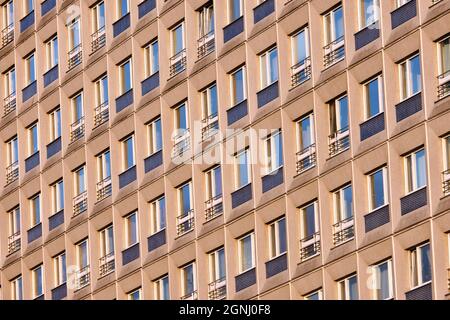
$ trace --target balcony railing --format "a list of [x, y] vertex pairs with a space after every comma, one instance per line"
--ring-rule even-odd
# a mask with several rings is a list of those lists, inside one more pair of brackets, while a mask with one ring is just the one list
[[105, 27], [103, 26], [91, 35], [91, 52], [93, 53], [100, 49], [101, 48], [106, 44], [106, 36]]
[[350, 148], [350, 139], [349, 128], [347, 127], [337, 131], [329, 136], [329, 153], [330, 157], [332, 157]]
[[301, 261], [307, 260], [308, 259], [319, 254], [320, 252], [320, 234], [321, 233], [317, 232], [301, 240], [300, 241], [300, 255]]
[[198, 294], [197, 290], [194, 291], [185, 295], [180, 298], [180, 300], [198, 300]]
[[190, 134], [189, 129], [186, 129], [183, 134], [181, 134], [174, 139], [174, 146], [172, 152], [172, 158], [183, 157], [183, 156], [190, 148]]
[[295, 87], [310, 79], [311, 77], [311, 61], [310, 57], [307, 57], [293, 66], [291, 68], [291, 87]]
[[6, 168], [6, 185], [8, 185], [12, 183], [18, 179], [19, 175], [19, 166], [18, 161], [17, 161], [13, 163]]
[[443, 172], [443, 190], [444, 196], [450, 195], [450, 169], [448, 170]]
[[324, 47], [324, 64], [325, 68], [326, 68], [336, 63], [344, 58], [345, 56], [344, 35], [325, 46]]
[[97, 193], [96, 191], [97, 198], [97, 202], [99, 202], [111, 196], [112, 192], [111, 177], [108, 177], [97, 183], [96, 187]]
[[106, 122], [109, 120], [109, 108], [108, 101], [106, 101], [102, 103], [102, 104], [95, 108], [94, 113], [94, 126], [97, 127]]
[[87, 210], [87, 191], [85, 191], [73, 198], [73, 215], [74, 217], [79, 215]]
[[217, 113], [210, 115], [206, 118], [202, 120], [202, 141], [206, 141], [213, 137], [216, 132], [217, 134], [218, 126], [218, 117]]
[[11, 254], [21, 249], [21, 236], [20, 231], [19, 231], [8, 237], [8, 254]]
[[296, 166], [297, 170], [297, 174], [300, 174], [305, 171], [315, 166], [316, 164], [316, 148], [315, 144], [312, 144], [301, 151], [297, 153], [297, 164]]
[[3, 116], [5, 117], [11, 113], [16, 110], [16, 92], [14, 92], [4, 99], [4, 105]]
[[180, 73], [186, 69], [186, 64], [187, 60], [186, 55], [186, 49], [183, 49], [172, 57], [171, 57], [169, 61], [170, 67], [170, 77], [172, 77]]
[[341, 244], [354, 238], [354, 221], [353, 216], [349, 218], [345, 219], [333, 225], [333, 241], [335, 246]]
[[197, 54], [198, 52], [198, 59], [200, 59], [207, 55], [215, 50], [215, 35], [214, 30], [213, 30], [208, 33], [200, 38], [198, 41], [198, 49]]
[[79, 44], [68, 52], [68, 69], [70, 70], [82, 63], [82, 46], [83, 45]]
[[9, 25], [1, 31], [2, 45], [2, 47], [6, 46], [14, 40], [14, 24], [12, 23]]
[[91, 267], [87, 266], [76, 272], [75, 283], [75, 290], [79, 290], [89, 285], [90, 281], [90, 268]]
[[84, 121], [84, 117], [81, 117], [73, 123], [71, 124], [70, 141], [71, 143], [79, 139], [84, 136], [85, 128]]
[[194, 211], [192, 208], [191, 210], [187, 212], [182, 215], [177, 217], [177, 235], [180, 236], [194, 229], [195, 222], [194, 217]]
[[220, 194], [206, 201], [205, 204], [206, 209], [205, 212], [205, 217], [206, 221], [207, 221], [211, 220], [219, 215], [223, 212], [223, 201], [222, 194]]
[[114, 271], [115, 269], [115, 257], [114, 252], [112, 252], [99, 259], [99, 276], [102, 277]]
[[210, 300], [221, 300], [226, 298], [227, 291], [226, 288], [226, 278], [224, 277], [222, 278], [214, 281], [208, 284], [208, 296]]
[[441, 99], [449, 95], [450, 95], [450, 70], [449, 70], [444, 73], [438, 76], [438, 84], [439, 82], [438, 89], [438, 99]]

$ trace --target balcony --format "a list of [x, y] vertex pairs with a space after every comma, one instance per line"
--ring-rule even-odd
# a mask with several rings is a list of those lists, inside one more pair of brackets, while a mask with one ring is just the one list
[[287, 254], [286, 252], [276, 257], [265, 263], [266, 269], [266, 277], [267, 279], [272, 277], [288, 269], [288, 263]]
[[349, 128], [347, 127], [337, 131], [329, 136], [329, 154], [330, 158], [335, 156], [340, 153], [344, 152], [350, 148], [350, 135]]
[[229, 41], [240, 34], [244, 31], [244, 19], [243, 15], [223, 28], [224, 43], [228, 42]]
[[215, 50], [215, 36], [214, 29], [207, 34], [198, 39], [198, 44], [197, 55], [199, 60], [201, 59]]
[[20, 20], [20, 32], [22, 33], [25, 31], [34, 24], [35, 20], [34, 14], [34, 10], [30, 11], [25, 17]]
[[152, 91], [158, 87], [159, 87], [160, 81], [159, 75], [159, 71], [157, 71], [146, 79], [141, 82], [141, 92], [142, 96]]
[[376, 40], [380, 37], [380, 28], [379, 21], [376, 21], [370, 25], [359, 31], [355, 34], [355, 49], [358, 50], [362, 48], [372, 42]]
[[223, 199], [222, 194], [221, 194], [207, 200], [205, 203], [205, 221], [209, 221], [222, 214], [223, 212]]
[[162, 150], [160, 150], [147, 157], [144, 161], [144, 167], [145, 173], [147, 173], [155, 169], [163, 164], [163, 157]]
[[148, 237], [147, 241], [148, 247], [148, 251], [150, 252], [166, 244], [166, 230], [164, 229], [155, 233], [149, 237]]
[[219, 128], [218, 115], [217, 113], [210, 115], [204, 119], [202, 121], [202, 142], [208, 141], [209, 140], [217, 133]]
[[256, 284], [256, 268], [253, 268], [240, 274], [235, 277], [235, 288], [236, 292], [242, 291], [243, 290], [255, 284]]
[[273, 172], [262, 177], [262, 192], [265, 193], [273, 189], [282, 184], [283, 184], [284, 180], [283, 171], [283, 167], [280, 167], [274, 171]]
[[103, 26], [91, 35], [91, 53], [93, 53], [97, 51], [101, 48], [105, 46], [106, 42], [106, 37], [105, 26]]
[[140, 19], [150, 12], [154, 9], [156, 8], [156, 1], [154, 0], [145, 0], [138, 4], [138, 18]]
[[372, 117], [366, 121], [360, 124], [360, 141], [363, 141], [385, 130], [385, 121], [384, 112], [382, 112]]
[[89, 285], [90, 283], [90, 267], [88, 266], [82, 268], [75, 273], [75, 291], [81, 290], [83, 288]]
[[291, 67], [291, 87], [293, 88], [307, 81], [311, 78], [311, 59], [312, 58], [308, 57]]
[[300, 174], [312, 168], [316, 165], [316, 145], [312, 144], [296, 154], [297, 158], [296, 166], [297, 174]]
[[20, 250], [21, 248], [21, 235], [20, 231], [19, 231], [8, 237], [8, 254], [11, 254]]
[[61, 151], [61, 137], [58, 137], [47, 145], [46, 147], [47, 151], [47, 159], [48, 159], [54, 155]]
[[209, 300], [222, 300], [226, 298], [227, 291], [226, 288], [226, 278], [224, 277], [222, 278], [214, 281], [208, 284], [208, 296]]
[[320, 254], [320, 248], [321, 250], [320, 241], [320, 234], [321, 233], [317, 232], [313, 234], [304, 238], [304, 239], [300, 240], [300, 257], [301, 261], [304, 261], [313, 257]]
[[131, 24], [130, 17], [130, 13], [127, 13], [118, 20], [113, 23], [113, 37], [117, 37], [119, 35], [123, 32], [130, 27], [130, 22]]
[[64, 223], [64, 209], [63, 209], [49, 217], [49, 229], [50, 231], [56, 228]]
[[13, 42], [14, 38], [14, 23], [12, 23], [9, 25], [1, 31], [2, 45], [2, 47], [4, 47], [10, 43]]
[[170, 77], [173, 77], [178, 74], [182, 72], [186, 69], [187, 58], [186, 53], [186, 49], [184, 49], [177, 53], [169, 59], [170, 70]]
[[227, 110], [227, 124], [230, 125], [245, 117], [248, 113], [247, 100], [243, 100], [231, 108]]
[[438, 76], [438, 84], [439, 82], [438, 89], [438, 98], [439, 100], [444, 98], [450, 95], [450, 70], [449, 70], [444, 73]]
[[450, 195], [450, 169], [445, 171], [444, 171], [442, 175], [443, 175], [443, 192], [444, 196], [446, 196]]
[[232, 202], [232, 207], [233, 209], [251, 200], [252, 200], [252, 184], [250, 183], [246, 185], [235, 191], [231, 194]]
[[70, 133], [70, 143], [72, 143], [78, 140], [84, 136], [85, 130], [84, 116], [83, 116], [71, 124]]
[[108, 177], [97, 183], [96, 188], [97, 203], [111, 196], [112, 192], [112, 190], [111, 177]]
[[432, 285], [431, 281], [428, 283], [423, 285], [419, 287], [413, 289], [405, 293], [405, 296], [406, 300], [433, 300]]
[[3, 112], [3, 117], [5, 117], [10, 114], [16, 110], [16, 93], [14, 92], [10, 94], [10, 95], [5, 98], [4, 97]]
[[194, 209], [192, 209], [187, 212], [177, 217], [177, 236], [181, 236], [193, 230], [195, 226], [195, 224]]
[[262, 20], [266, 17], [268, 16], [275, 11], [275, 1], [273, 0], [265, 0], [253, 9], [254, 17], [254, 24], [255, 24]]
[[43, 16], [49, 12], [54, 8], [56, 7], [56, 0], [46, 0], [41, 3], [41, 16]]
[[396, 117], [397, 123], [409, 117], [422, 110], [422, 97], [421, 93], [418, 93], [406, 99], [395, 106], [396, 112]]
[[368, 214], [364, 216], [365, 230], [366, 234], [367, 233], [380, 227], [390, 222], [389, 205], [386, 205], [381, 207], [374, 210]]
[[44, 87], [46, 87], [58, 79], [59, 74], [58, 69], [58, 65], [55, 65], [44, 74], [43, 77], [44, 83]]
[[79, 44], [68, 52], [68, 71], [72, 70], [74, 68], [82, 63], [82, 46], [83, 45]]
[[391, 25], [392, 29], [394, 29], [411, 19], [415, 17], [417, 14], [417, 5], [416, 0], [411, 0], [406, 3], [398, 8], [391, 12]]
[[60, 285], [51, 290], [52, 296], [52, 300], [60, 300], [64, 299], [67, 295], [67, 285], [68, 284], [64, 283]]
[[418, 209], [427, 205], [427, 189], [428, 188], [424, 187], [407, 195], [400, 199], [401, 207], [401, 212], [402, 216], [407, 214]]
[[42, 236], [42, 225], [43, 224], [39, 223], [27, 231], [28, 243], [30, 243], [36, 240]]
[[133, 104], [134, 100], [133, 93], [133, 89], [129, 89], [129, 90], [122, 94], [121, 96], [117, 97], [115, 101], [116, 105], [116, 113], [118, 113], [122, 111], [129, 106]]
[[22, 101], [25, 102], [27, 101], [34, 96], [37, 92], [37, 81], [32, 81], [30, 84], [25, 87], [22, 91]]
[[6, 168], [6, 185], [8, 185], [18, 180], [19, 174], [19, 166], [18, 161], [17, 161], [13, 163]]
[[119, 176], [119, 189], [121, 189], [125, 187], [133, 182], [137, 179], [136, 165], [135, 165], [122, 172]]
[[345, 55], [345, 48], [344, 44], [345, 44], [344, 36], [343, 36], [339, 38], [330, 43], [323, 48], [324, 52], [324, 67], [327, 68], [336, 63], [344, 59]]
[[178, 135], [174, 138], [174, 146], [172, 152], [172, 159], [179, 158], [183, 157], [190, 149], [190, 133], [189, 129], [185, 129], [184, 132]]
[[30, 171], [34, 168], [40, 165], [40, 153], [41, 152], [37, 151], [36, 152], [27, 158], [25, 160], [25, 172], [29, 172]]
[[99, 277], [103, 277], [115, 271], [115, 259], [114, 252], [112, 252], [99, 259]]
[[278, 81], [276, 81], [258, 92], [257, 93], [257, 100], [258, 108], [260, 108], [279, 97], [279, 88]]
[[184, 296], [180, 297], [180, 300], [198, 300], [198, 294], [197, 290], [196, 290], [186, 294]]
[[339, 245], [348, 241], [354, 238], [354, 219], [355, 218], [352, 217], [345, 219], [333, 225], [333, 242], [335, 246]]
[[139, 243], [137, 243], [133, 245], [122, 251], [122, 265], [124, 266], [139, 258], [140, 256], [140, 248]]
[[85, 191], [73, 198], [73, 217], [75, 217], [81, 214], [87, 210], [87, 191]]
[[105, 101], [94, 109], [94, 127], [97, 127], [109, 121], [109, 108], [108, 101]]

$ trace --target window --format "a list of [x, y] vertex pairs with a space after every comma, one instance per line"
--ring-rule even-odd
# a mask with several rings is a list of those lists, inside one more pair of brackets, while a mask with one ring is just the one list
[[182, 267], [182, 287], [183, 297], [192, 296], [192, 297], [195, 295], [196, 291], [196, 281], [195, 266], [195, 262], [194, 262], [192, 263], [191, 263], [186, 266]]
[[120, 94], [123, 94], [127, 92], [132, 89], [132, 68], [131, 59], [129, 59], [123, 63], [119, 66], [120, 78]]
[[88, 250], [89, 248], [87, 239], [84, 240], [77, 244], [77, 264], [80, 270], [82, 270], [88, 267], [89, 265], [89, 254]]
[[226, 276], [226, 265], [225, 254], [225, 250], [223, 247], [216, 250], [209, 254], [210, 277], [210, 283], [221, 281], [225, 280]]
[[33, 227], [41, 223], [41, 211], [40, 198], [40, 194], [38, 194], [29, 200], [30, 204], [30, 211], [31, 223], [31, 227]]
[[405, 161], [406, 193], [413, 192], [427, 185], [427, 180], [425, 150], [421, 149], [410, 154], [405, 157]]
[[431, 281], [432, 279], [431, 258], [430, 245], [431, 244], [428, 243], [418, 246], [410, 251], [410, 264], [411, 282], [412, 288], [416, 287], [421, 286]]
[[57, 108], [49, 114], [50, 124], [50, 141], [53, 141], [61, 137], [61, 112], [60, 108]]
[[360, 2], [360, 29], [364, 29], [366, 27], [371, 25], [377, 21], [379, 20], [380, 12], [380, 7], [379, 0], [359, 0]]
[[101, 2], [92, 7], [93, 27], [93, 32], [98, 32], [96, 31], [104, 30], [105, 24], [105, 8], [104, 3], [102, 0]]
[[212, 4], [212, 3], [201, 8], [199, 12], [199, 33], [200, 37], [202, 37], [214, 32], [214, 8]]
[[138, 219], [137, 212], [135, 212], [125, 217], [126, 229], [126, 244], [127, 248], [132, 246], [138, 243], [139, 242], [138, 235]]
[[81, 194], [85, 192], [86, 191], [85, 178], [85, 165], [74, 171], [74, 186], [75, 194], [76, 196]]
[[447, 74], [450, 70], [450, 36], [439, 42], [439, 66], [440, 74]]
[[49, 40], [45, 43], [46, 51], [46, 64], [47, 70], [49, 70], [58, 64], [58, 38], [55, 36]]
[[444, 149], [444, 169], [447, 170], [445, 171], [450, 170], [450, 135], [443, 139]]
[[208, 88], [201, 93], [202, 101], [203, 119], [212, 119], [216, 117], [218, 113], [218, 106], [217, 89], [216, 84], [214, 84]]
[[96, 106], [100, 106], [108, 103], [109, 98], [108, 95], [108, 79], [106, 75], [105, 75], [95, 82], [95, 88]]
[[52, 211], [53, 213], [57, 213], [64, 209], [64, 189], [63, 180], [60, 180], [50, 186], [51, 187], [52, 201]]
[[377, 264], [372, 266], [372, 275], [374, 278], [375, 284], [373, 292], [373, 298], [376, 300], [388, 300], [393, 298], [393, 294], [392, 271], [392, 260], [390, 259]]
[[261, 89], [265, 88], [278, 80], [278, 63], [277, 48], [275, 47], [260, 55], [260, 61], [261, 83]]
[[411, 1], [412, 0], [396, 0], [397, 8], [398, 8]]
[[39, 151], [39, 143], [38, 138], [39, 140], [38, 129], [38, 124], [37, 122], [28, 127], [28, 155], [30, 156]]
[[117, 0], [117, 8], [118, 18], [120, 18], [126, 15], [129, 11], [129, 0]]
[[338, 282], [339, 295], [339, 299], [342, 300], [358, 300], [357, 275], [352, 275]]
[[307, 27], [292, 35], [291, 39], [292, 57], [293, 60], [291, 65], [295, 65], [299, 64], [304, 63], [306, 59], [310, 56], [309, 49], [309, 36], [308, 29]]
[[301, 152], [309, 148], [313, 145], [315, 144], [314, 129], [314, 117], [312, 113], [302, 118], [297, 122], [298, 130], [298, 140], [297, 138], [298, 144], [298, 150]]
[[25, 57], [25, 73], [26, 85], [28, 85], [32, 83], [36, 80], [35, 58], [34, 53], [33, 53]]
[[185, 49], [184, 30], [184, 22], [182, 22], [171, 30], [172, 55], [174, 56], [176, 55]]
[[18, 162], [18, 141], [17, 136], [15, 136], [7, 142], [7, 162], [9, 166]]
[[114, 236], [113, 225], [110, 225], [100, 231], [100, 251], [101, 257], [106, 257], [114, 253]]
[[283, 166], [283, 156], [281, 130], [279, 130], [272, 134], [265, 140], [267, 165], [267, 174], [275, 172], [281, 167]]
[[4, 73], [5, 97], [15, 96], [16, 88], [16, 75], [15, 68], [14, 66]]
[[322, 300], [322, 289], [320, 289], [315, 291], [311, 293], [310, 293], [305, 296], [305, 300]]
[[315, 237], [313, 236], [319, 232], [319, 225], [317, 207], [318, 205], [316, 201], [310, 204], [309, 204], [301, 209], [301, 235], [302, 239], [310, 239]]
[[[77, 18], [76, 18], [69, 24], [68, 24], [69, 44], [69, 51], [71, 51], [77, 48], [81, 45], [80, 21], [80, 20], [81, 19]], [[74, 52], [69, 52], [69, 56], [72, 53], [76, 53]]]
[[348, 130], [349, 126], [349, 119], [348, 100], [347, 96], [343, 96], [334, 100], [330, 104], [330, 130], [332, 134], [335, 133], [344, 131]]
[[72, 109], [73, 123], [77, 123], [79, 121], [84, 117], [83, 102], [83, 93], [81, 92], [72, 97], [71, 99]]
[[13, 0], [10, 0], [2, 4], [2, 11], [3, 23], [2, 30], [8, 29], [7, 28], [12, 31], [14, 26], [14, 9]]
[[151, 226], [151, 234], [155, 234], [165, 229], [166, 227], [166, 212], [165, 197], [163, 196], [158, 199], [150, 203]]
[[243, 14], [243, 0], [228, 0], [228, 4], [229, 20], [230, 23], [236, 20], [242, 16]]
[[162, 150], [162, 135], [161, 118], [159, 117], [152, 121], [148, 124], [149, 146], [149, 155], [155, 154], [157, 152], [161, 150]]
[[175, 129], [182, 130], [186, 130], [189, 128], [188, 117], [188, 112], [186, 103], [182, 103], [181, 105], [175, 108]]
[[141, 300], [141, 288], [137, 289], [128, 294], [128, 300]]
[[54, 274], [55, 287], [57, 287], [65, 283], [66, 283], [67, 279], [66, 264], [66, 257], [65, 252], [64, 252], [53, 258]]
[[231, 82], [231, 89], [232, 105], [234, 106], [238, 104], [246, 99], [246, 76], [245, 67], [242, 67], [230, 74]]
[[155, 299], [158, 300], [170, 300], [170, 295], [169, 278], [167, 274], [159, 279], [154, 281], [155, 291]]
[[147, 45], [144, 49], [145, 63], [145, 74], [146, 78], [147, 78], [159, 71], [159, 48], [158, 41], [156, 40]]
[[416, 55], [412, 57], [405, 60], [399, 64], [400, 82], [401, 100], [404, 100], [420, 92], [421, 90], [421, 75], [420, 56]]
[[236, 189], [239, 189], [245, 186], [250, 183], [251, 179], [250, 174], [251, 167], [250, 169], [249, 149], [246, 149], [236, 154], [235, 159], [235, 177]]
[[23, 6], [24, 10], [24, 16], [30, 13], [34, 10], [34, 0], [24, 0], [24, 8]]
[[129, 169], [135, 165], [135, 153], [134, 139], [134, 135], [131, 135], [122, 141], [122, 145], [123, 163], [123, 167], [124, 171]]
[[285, 217], [284, 217], [268, 225], [269, 235], [269, 259], [273, 259], [283, 254], [287, 251], [287, 244], [286, 221]]
[[324, 26], [325, 44], [329, 44], [336, 41], [343, 39], [344, 35], [344, 29], [343, 12], [342, 5], [330, 11], [324, 15]]
[[222, 194], [222, 179], [221, 168], [220, 166], [216, 166], [205, 173], [206, 181], [206, 196], [207, 200], [212, 199], [214, 199], [221, 196]]
[[335, 218], [335, 222], [339, 222], [348, 220], [353, 218], [353, 213], [352, 186], [348, 185], [334, 192], [334, 204]]
[[253, 232], [239, 239], [238, 240], [238, 245], [239, 267], [239, 273], [243, 273], [255, 267], [255, 254], [254, 250], [255, 246], [254, 239], [254, 234]]
[[9, 217], [9, 235], [10, 237], [16, 235], [20, 236], [21, 226], [20, 212], [20, 208], [16, 206], [16, 208], [12, 210], [8, 213]]
[[368, 175], [368, 179], [369, 183], [369, 199], [370, 211], [373, 211], [387, 204], [388, 203], [387, 198], [387, 168], [382, 168]]
[[382, 82], [382, 78], [383, 77], [379, 76], [370, 80], [364, 84], [365, 108], [365, 119], [369, 119], [383, 112], [383, 105]]
[[111, 169], [110, 156], [110, 152], [111, 151], [107, 150], [97, 156], [97, 166], [98, 182], [100, 182], [110, 178], [111, 176]]
[[183, 216], [189, 213], [192, 209], [191, 188], [191, 183], [189, 182], [178, 188], [179, 208], [179, 212], [181, 216]]
[[11, 281], [12, 296], [12, 300], [23, 300], [23, 284], [22, 277], [20, 274], [18, 277]]
[[44, 266], [40, 265], [39, 266], [33, 269], [32, 271], [33, 291], [33, 297], [36, 298], [41, 296], [44, 294], [43, 287], [43, 267]]

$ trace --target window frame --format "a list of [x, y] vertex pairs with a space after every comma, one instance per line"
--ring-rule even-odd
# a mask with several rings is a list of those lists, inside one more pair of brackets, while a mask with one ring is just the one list
[[[400, 101], [404, 101], [422, 92], [423, 91], [422, 76], [422, 67], [421, 63], [420, 58], [421, 57], [420, 52], [418, 52], [402, 60], [398, 64], [398, 72], [400, 87]], [[420, 79], [419, 83], [420, 87], [417, 92], [414, 93], [412, 88], [413, 82], [412, 78], [413, 74], [412, 75], [411, 61], [416, 58], [420, 59], [419, 60], [420, 74]], [[403, 70], [405, 74], [403, 79]]]
[[[32, 228], [42, 223], [41, 196], [40, 192], [28, 199], [29, 203], [30, 211], [30, 227]], [[37, 207], [36, 204], [36, 200], [37, 202]]]
[[[162, 151], [163, 147], [163, 130], [162, 125], [163, 125], [162, 121], [161, 116], [159, 116], [147, 123], [148, 149], [148, 155], [150, 156]], [[160, 141], [158, 141], [158, 134], [157, 130], [158, 126], [157, 124], [159, 121], [159, 125], [160, 131], [159, 133]]]
[[[279, 80], [279, 71], [278, 54], [278, 50], [277, 46], [273, 46], [265, 51], [259, 55], [260, 77], [260, 89], [262, 90], [270, 86], [275, 83]], [[276, 62], [276, 66], [271, 65], [272, 58], [272, 54], [275, 54]], [[271, 79], [272, 71], [273, 73], [272, 67], [276, 69], [275, 79]]]
[[[130, 91], [133, 90], [133, 68], [132, 59], [130, 56], [118, 65], [119, 69], [119, 91], [120, 95], [118, 96], [121, 96]], [[128, 89], [126, 86], [126, 79], [127, 75], [129, 76], [130, 87]], [[129, 75], [127, 74], [126, 70], [126, 65], [129, 65]]]
[[[412, 289], [418, 288], [432, 282], [433, 278], [432, 265], [432, 257], [431, 244], [429, 240], [427, 242], [420, 244], [409, 250], [410, 260], [410, 281]], [[421, 251], [425, 246], [429, 246], [430, 260], [431, 279], [427, 281], [424, 281], [422, 271], [423, 267], [422, 262], [420, 258]], [[414, 269], [418, 273], [414, 275]], [[415, 280], [417, 280], [417, 284], [415, 284]]]
[[[134, 134], [134, 133], [127, 136], [121, 140], [122, 148], [122, 164], [123, 172], [124, 172], [132, 168], [136, 165], [136, 154], [135, 156], [136, 150]], [[133, 154], [129, 155], [128, 154], [127, 142], [130, 141], [131, 140], [132, 153]], [[131, 157], [132, 162], [130, 166], [128, 166], [128, 160], [130, 160], [130, 155]]]
[[319, 209], [318, 203], [318, 199], [313, 201], [307, 204], [300, 207], [300, 233], [301, 239], [305, 239], [306, 237], [311, 236], [306, 234], [306, 227], [307, 223], [305, 223], [306, 221], [306, 209], [310, 207], [311, 206], [313, 206], [314, 210], [314, 231], [313, 235], [319, 233], [320, 233], [320, 225], [318, 209]]
[[[242, 150], [238, 152], [234, 155], [234, 164], [235, 178], [234, 176], [235, 184], [235, 190], [239, 190], [252, 183], [250, 157], [250, 151], [249, 147], [247, 147]], [[240, 186], [241, 180], [240, 182], [241, 179], [240, 170], [239, 170], [241, 165], [239, 161], [240, 156], [245, 153], [246, 155], [246, 163], [247, 181], [241, 185]]]
[[[52, 202], [52, 211], [54, 215], [64, 209], [64, 184], [63, 179], [59, 179], [59, 180], [55, 182], [50, 185], [51, 190]], [[60, 188], [62, 188], [62, 198], [63, 202], [59, 203], [61, 199], [61, 192]]]
[[381, 280], [379, 277], [380, 273], [379, 269], [381, 265], [387, 264], [388, 276], [388, 288], [389, 296], [383, 299], [384, 300], [392, 300], [394, 297], [394, 288], [392, 266], [392, 258], [388, 258], [371, 266], [372, 275], [375, 282], [375, 286], [372, 291], [372, 296], [373, 300], [381, 300], [379, 296], [378, 295], [378, 290], [381, 290], [381, 286], [379, 289], [377, 284], [381, 284]]
[[[166, 204], [166, 200], [165, 195], [162, 195], [149, 203], [150, 209], [150, 235], [153, 235], [158, 233], [164, 230], [166, 230], [167, 226]], [[164, 212], [161, 212], [161, 201], [164, 201]], [[162, 227], [161, 228], [162, 222], [164, 219], [164, 226]]]
[[[32, 269], [32, 279], [33, 287], [32, 285], [33, 291], [33, 298], [37, 298], [44, 295], [45, 290], [44, 287], [45, 285], [43, 268], [43, 264], [40, 264]], [[40, 272], [40, 278], [41, 283], [39, 285], [38, 280], [39, 276], [38, 278], [37, 272]]]
[[[244, 235], [237, 239], [238, 245], [238, 263], [239, 261], [238, 269], [238, 273], [239, 275], [251, 270], [255, 268], [256, 267], [256, 263], [255, 258], [256, 258], [255, 245], [255, 235], [254, 231], [251, 231], [251, 232]], [[244, 269], [244, 256], [243, 249], [241, 244], [243, 243], [244, 239], [248, 238], [249, 237], [250, 237], [251, 253], [251, 266], [246, 269]]]
[[[373, 212], [385, 206], [389, 205], [388, 182], [388, 176], [387, 167], [383, 166], [367, 174], [368, 191], [368, 201], [370, 212]], [[374, 175], [382, 170], [383, 182], [383, 192], [384, 204], [381, 205], [377, 207], [374, 207], [373, 199], [374, 191], [373, 187], [372, 186], [371, 180]]]
[[[274, 260], [279, 257], [287, 253], [287, 225], [286, 216], [283, 215], [267, 225], [269, 242], [269, 261]], [[286, 245], [285, 251], [282, 252], [280, 246], [281, 240], [281, 236], [284, 236]], [[284, 221], [285, 235], [280, 235], [280, 221]]]
[[[226, 267], [226, 262], [225, 247], [221, 246], [208, 254], [209, 270], [209, 282], [212, 283], [216, 281], [222, 280], [226, 279], [227, 268]], [[220, 264], [220, 252], [222, 251], [225, 258], [225, 263], [222, 267]], [[223, 268], [224, 273], [224, 277], [220, 278], [220, 269]]]
[[[140, 243], [139, 230], [138, 211], [134, 211], [124, 216], [125, 222], [125, 249], [131, 248], [132, 247], [137, 244]], [[136, 240], [135, 242], [132, 242], [131, 233], [132, 228], [131, 230], [130, 219], [134, 216], [135, 218], [135, 227], [134, 229]]]
[[59, 49], [58, 36], [55, 34], [45, 42], [46, 56], [46, 71], [48, 71], [54, 67], [58, 66], [59, 60], [58, 51]]
[[[351, 182], [350, 182], [341, 187], [333, 192], [333, 203], [334, 221], [335, 223], [339, 223], [351, 218], [354, 218], [353, 190], [353, 186]], [[342, 200], [346, 197], [344, 197], [344, 190], [349, 189], [347, 188], [351, 188], [352, 201], [351, 202], [351, 216], [346, 218], [344, 217], [344, 213], [345, 209], [344, 204], [345, 201]], [[337, 197], [339, 197], [339, 201], [338, 202]], [[339, 209], [338, 211], [338, 207], [339, 205]]]
[[[113, 224], [109, 224], [109, 225], [99, 230], [99, 236], [100, 242], [99, 240], [101, 258], [111, 254], [114, 254], [115, 250], [114, 235], [114, 228]], [[111, 235], [112, 243], [110, 243], [109, 239]]]
[[[381, 74], [371, 78], [365, 82], [363, 84], [364, 109], [364, 117], [365, 121], [367, 121], [383, 113], [384, 113], [384, 98], [383, 77]], [[371, 116], [370, 115], [370, 99], [371, 101], [369, 86], [374, 81], [378, 81], [378, 102], [379, 112]]]
[[[230, 91], [232, 99], [232, 107], [236, 106], [247, 99], [247, 83], [246, 66], [244, 65], [230, 73]], [[235, 76], [240, 72], [242, 73], [242, 93], [243, 95], [242, 100], [238, 101], [237, 96], [237, 91], [233, 84], [237, 83]]]
[[[182, 295], [184, 296], [193, 294], [198, 290], [197, 285], [196, 263], [197, 262], [193, 261], [181, 267], [181, 272], [182, 274], [181, 279], [182, 279], [181, 283]], [[192, 292], [187, 292], [187, 281], [186, 283], [187, 278], [186, 275], [187, 271], [186, 269], [191, 266], [192, 266], [192, 270], [193, 288]]]
[[[170, 300], [170, 289], [169, 276], [167, 273], [159, 278], [153, 281], [154, 284], [154, 288], [155, 300]], [[164, 281], [167, 279], [168, 290], [169, 296], [167, 297], [165, 297], [164, 290]]]
[[55, 287], [58, 287], [62, 285], [67, 282], [67, 276], [66, 253], [67, 252], [63, 251], [52, 258], [53, 262], [53, 266], [55, 271], [54, 274], [54, 279]]
[[[403, 157], [403, 163], [405, 182], [405, 191], [406, 195], [413, 193], [428, 186], [427, 160], [427, 154], [425, 149], [426, 148], [422, 147], [418, 149], [409, 153]], [[424, 155], [425, 167], [424, 166], [425, 172], [425, 185], [418, 187], [417, 164], [417, 154], [423, 151]], [[412, 164], [410, 169], [408, 163], [408, 159], [411, 159], [410, 163]], [[408, 170], [411, 169], [411, 176], [409, 178]], [[410, 178], [413, 180], [410, 182]]]
[[29, 126], [27, 127], [28, 149], [28, 155], [29, 157], [33, 155], [38, 152], [39, 152], [39, 145], [40, 141], [39, 132], [39, 123], [36, 121]]
[[[354, 273], [338, 281], [338, 288], [339, 286], [338, 293], [338, 299], [348, 301], [353, 300], [350, 296], [350, 286], [349, 284], [351, 279], [356, 278], [357, 294], [356, 300], [359, 300], [358, 278], [356, 273]], [[344, 296], [342, 296], [342, 291], [344, 291]]]
[[[265, 151], [266, 161], [267, 159], [266, 167], [267, 167], [266, 171], [266, 175], [272, 174], [276, 172], [284, 166], [283, 147], [283, 141], [282, 137], [281, 128], [272, 133], [264, 139]], [[279, 151], [282, 153], [279, 155], [277, 155], [276, 143], [276, 139], [279, 139], [278, 144], [279, 142]], [[280, 157], [279, 164], [278, 161], [278, 156]], [[270, 144], [270, 149], [269, 147]]]
[[[147, 79], [158, 72], [159, 72], [159, 44], [158, 39], [155, 39], [151, 41], [143, 48], [144, 50], [145, 74], [145, 78]], [[155, 45], [156, 46], [156, 58], [155, 56]]]
[[[366, 28], [379, 21], [380, 19], [380, 5], [379, 0], [370, 0], [372, 5], [368, 6], [376, 9], [372, 12], [373, 13], [371, 17], [366, 17], [366, 11], [364, 11], [364, 1], [366, 0], [359, 0], [358, 7], [358, 15], [359, 29], [360, 31]], [[374, 20], [372, 21], [371, 22], [371, 18]]]
[[304, 43], [305, 59], [308, 59], [311, 55], [310, 41], [309, 30], [309, 26], [306, 26], [298, 30], [290, 36], [291, 54], [291, 62], [292, 66], [294, 66], [302, 62], [304, 60], [299, 60], [299, 56], [298, 58], [299, 53], [298, 46], [297, 47], [298, 42], [297, 37], [302, 33], [304, 33]]

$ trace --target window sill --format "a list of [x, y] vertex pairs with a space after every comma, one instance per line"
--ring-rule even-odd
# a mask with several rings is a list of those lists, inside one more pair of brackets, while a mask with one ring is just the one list
[[252, 268], [247, 269], [244, 271], [239, 272], [236, 276], [239, 276], [244, 274], [257, 268], [256, 267], [255, 265], [254, 267], [250, 267]]
[[407, 193], [403, 196], [401, 198], [407, 197], [408, 196], [417, 192], [427, 188], [427, 185], [424, 186], [416, 189], [415, 189]]
[[418, 91], [418, 92], [411, 95], [407, 97], [400, 100], [397, 104], [397, 105], [402, 103], [403, 102], [404, 102], [409, 99], [418, 95], [422, 93], [422, 91]]

